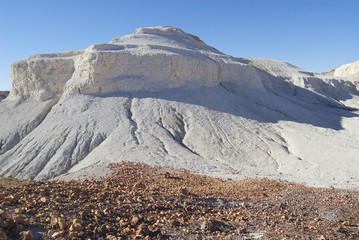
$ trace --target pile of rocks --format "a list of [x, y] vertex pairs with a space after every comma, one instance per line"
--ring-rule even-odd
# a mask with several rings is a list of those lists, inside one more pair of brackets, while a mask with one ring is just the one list
[[266, 239], [293, 238], [330, 239], [359, 238], [359, 207], [358, 192], [332, 189], [309, 188], [301, 185], [263, 179], [251, 179], [239, 182], [192, 174], [186, 171], [154, 167], [130, 163], [112, 164], [113, 171], [110, 176], [103, 178], [92, 178], [76, 181], [44, 181], [38, 182], [28, 181], [26, 185], [0, 189], [1, 226], [2, 239], [10, 238], [31, 239], [32, 233], [22, 231], [22, 226], [41, 226], [46, 229], [42, 239], [214, 239], [250, 239], [262, 236]]
[[[0, 240], [6, 240], [8, 236], [9, 237], [14, 239], [31, 240], [33, 239], [33, 235], [31, 231], [22, 231], [24, 227], [28, 226], [30, 224], [28, 219], [23, 217], [20, 213], [19, 209], [15, 209], [15, 215], [10, 216], [7, 212], [2, 209], [0, 209]], [[12, 201], [16, 201], [16, 199], [9, 198], [5, 198], [5, 202], [10, 200], [11, 199]], [[4, 195], [0, 195], [0, 199], [4, 199]]]

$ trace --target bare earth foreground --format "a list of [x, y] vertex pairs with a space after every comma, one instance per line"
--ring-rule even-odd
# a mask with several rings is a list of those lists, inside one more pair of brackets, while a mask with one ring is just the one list
[[103, 178], [91, 178], [75, 181], [21, 181], [11, 178], [3, 178], [0, 182], [0, 239], [177, 239], [331, 239], [359, 239], [359, 192], [350, 190], [314, 188], [292, 183], [262, 179], [250, 179], [242, 181], [226, 180], [195, 174], [182, 170], [170, 169], [130, 163], [112, 164], [113, 171], [110, 176]]

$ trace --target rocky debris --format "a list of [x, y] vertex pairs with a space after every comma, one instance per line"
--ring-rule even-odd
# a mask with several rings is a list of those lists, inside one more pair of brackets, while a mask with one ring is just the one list
[[0, 240], [7, 240], [7, 235], [5, 234], [6, 233], [1, 230], [0, 231]]
[[[265, 239], [359, 239], [359, 205], [358, 192], [346, 190], [312, 188], [297, 184], [263, 179], [250, 179], [242, 181], [226, 180], [193, 174], [188, 171], [162, 168], [130, 163], [112, 164], [113, 173], [109, 176], [101, 178], [91, 178], [75, 181], [29, 181], [25, 184], [6, 188], [0, 187], [0, 214], [0, 239], [33, 239], [33, 233], [22, 229], [26, 227], [41, 226], [48, 230], [42, 239], [190, 239], [252, 239], [261, 235]], [[134, 187], [138, 182], [140, 187]], [[183, 194], [184, 188], [188, 194]]]
[[[0, 177], [0, 189], [3, 188], [7, 188], [17, 186], [24, 185], [22, 184], [27, 184], [27, 181], [17, 179], [12, 177], [12, 176], [5, 177], [7, 178]], [[1, 194], [0, 192], [0, 199], [1, 201], [4, 197], [4, 194]]]
[[[0, 209], [0, 240], [9, 239], [7, 238], [13, 239], [17, 239], [18, 236], [20, 238], [18, 239], [27, 240], [31, 240], [33, 239], [33, 235], [31, 231], [22, 231], [24, 227], [29, 225], [30, 224], [29, 219], [26, 218], [21, 215], [15, 214], [16, 210], [16, 209], [10, 214], [7, 213], [4, 209]], [[8, 198], [6, 198], [1, 200], [0, 203], [1, 203], [0, 207], [1, 207], [6, 204], [14, 204], [17, 198], [14, 198], [13, 196], [9, 198], [14, 200], [9, 202], [7, 201], [3, 201]]]
[[20, 239], [23, 240], [33, 240], [33, 235], [31, 231], [24, 231], [19, 234], [20, 235]]
[[137, 236], [144, 237], [151, 235], [152, 232], [151, 232], [146, 224], [141, 224], [138, 228], [137, 232], [136, 233]]
[[0, 91], [0, 102], [4, 99], [9, 95], [9, 91]]
[[207, 231], [214, 232], [216, 230], [215, 221], [211, 220], [206, 220], [202, 222], [201, 226], [201, 230], [203, 231]]

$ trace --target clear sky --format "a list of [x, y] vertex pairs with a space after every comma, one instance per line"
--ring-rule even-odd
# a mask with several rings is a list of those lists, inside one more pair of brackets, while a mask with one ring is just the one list
[[130, 0], [124, 1], [116, 0], [0, 0], [0, 90], [9, 90], [11, 85], [10, 64], [16, 61], [22, 60], [33, 54], [57, 52], [87, 48], [90, 44], [99, 43], [107, 43], [113, 38], [132, 33], [136, 28], [154, 26], [176, 26], [187, 32], [198, 36], [208, 44], [227, 54], [237, 57], [260, 57], [285, 61], [305, 69], [319, 72], [328, 71], [341, 65], [359, 60], [359, 0], [215, 0], [165, 0], [161, 1], [151, 0]]

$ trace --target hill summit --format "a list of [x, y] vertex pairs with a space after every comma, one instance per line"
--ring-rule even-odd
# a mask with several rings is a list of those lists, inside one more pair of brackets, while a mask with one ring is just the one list
[[0, 129], [0, 175], [34, 179], [75, 178], [108, 172], [108, 163], [127, 161], [187, 169], [214, 176], [234, 178], [240, 178], [257, 176], [301, 182], [317, 186], [359, 187], [359, 163], [355, 160], [359, 154], [359, 125], [357, 110], [359, 103], [358, 81], [350, 76], [331, 76], [310, 72], [280, 61], [256, 58], [246, 59], [229, 56], [206, 44], [197, 37], [174, 27], [151, 27], [138, 29], [132, 34], [114, 39], [106, 44], [94, 44], [83, 50], [58, 53], [34, 55], [25, 60], [12, 64], [12, 88], [9, 96], [0, 103], [0, 114], [2, 122]]
[[218, 51], [207, 45], [197, 37], [186, 33], [174, 27], [139, 28], [132, 34], [120, 38], [116, 38], [107, 44], [95, 44], [83, 51], [73, 51], [64, 53], [46, 54], [39, 54], [30, 57], [26, 60], [12, 64], [13, 82], [12, 93], [16, 95], [29, 96], [42, 101], [60, 95], [64, 92], [70, 92], [88, 94], [94, 94], [115, 93], [121, 91], [157, 91], [175, 88], [191, 89], [202, 86], [215, 87], [224, 79], [229, 80], [239, 71], [246, 71], [250, 74], [256, 74], [254, 68]]

